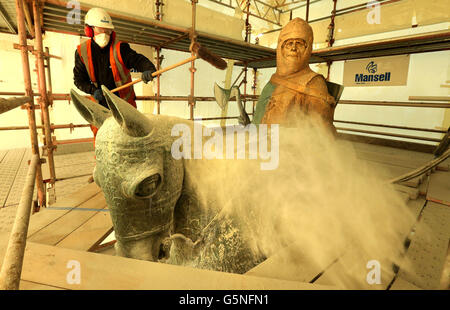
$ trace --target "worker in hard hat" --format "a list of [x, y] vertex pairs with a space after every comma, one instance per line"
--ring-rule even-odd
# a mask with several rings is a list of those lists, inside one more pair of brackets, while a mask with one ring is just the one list
[[[87, 13], [85, 17], [85, 35], [90, 38], [78, 46], [75, 53], [74, 84], [81, 90], [86, 93], [91, 94], [98, 103], [108, 109], [109, 109], [101, 89], [102, 84], [111, 90], [132, 81], [130, 72], [131, 68], [138, 72], [142, 72], [142, 79], [146, 84], [153, 79], [152, 74], [156, 69], [154, 65], [149, 59], [133, 50], [128, 43], [116, 40], [116, 36], [111, 18], [105, 10], [100, 8], [92, 8]], [[133, 85], [119, 91], [116, 94], [136, 108], [135, 95]], [[91, 125], [91, 129], [94, 135], [94, 147], [95, 145], [95, 139], [98, 129]], [[88, 182], [94, 182], [91, 176]]]
[[[75, 54], [74, 83], [79, 89], [86, 93], [90, 94], [103, 106], [108, 108], [107, 104], [101, 89], [101, 84], [111, 90], [124, 84], [131, 82], [131, 77], [130, 70], [133, 69], [138, 72], [142, 72], [142, 80], [147, 83], [153, 79], [152, 74], [156, 69], [154, 65], [149, 59], [142, 55], [135, 52], [128, 43], [116, 40], [116, 36], [111, 18], [105, 10], [100, 8], [92, 8], [87, 13], [85, 17], [85, 33], [90, 39], [78, 46]], [[136, 108], [135, 95], [132, 85], [118, 92], [120, 97]]]

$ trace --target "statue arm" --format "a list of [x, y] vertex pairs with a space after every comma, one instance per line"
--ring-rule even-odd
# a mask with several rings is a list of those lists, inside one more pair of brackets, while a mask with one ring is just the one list
[[274, 90], [275, 90], [276, 86], [270, 82], [268, 82], [263, 89], [257, 103], [253, 117], [252, 123], [255, 124], [260, 124], [263, 117], [264, 116], [266, 107]]
[[325, 123], [332, 127], [332, 128], [335, 133], [335, 129], [333, 123], [334, 117], [335, 103], [333, 98], [329, 95], [325, 79], [322, 75], [318, 75], [311, 80], [308, 84], [307, 87], [313, 89], [319, 93], [324, 94], [323, 98], [319, 98], [310, 96], [309, 98], [310, 110], [316, 111], [322, 118]]

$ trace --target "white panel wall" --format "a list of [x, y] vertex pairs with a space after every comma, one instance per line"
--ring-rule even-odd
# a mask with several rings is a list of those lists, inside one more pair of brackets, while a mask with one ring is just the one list
[[[0, 34], [0, 91], [5, 92], [24, 92], [25, 88], [24, 85], [20, 51], [13, 48], [13, 44], [18, 42], [18, 37], [13, 35], [4, 34]], [[15, 131], [0, 131], [0, 149], [5, 149], [26, 147], [30, 147], [30, 135], [28, 130], [19, 130]], [[0, 114], [0, 127], [19, 126], [28, 126], [27, 111], [19, 108]], [[32, 74], [32, 81], [33, 89], [37, 92], [37, 84], [35, 74]], [[39, 110], [36, 114], [37, 119], [36, 123], [39, 125], [41, 123]], [[30, 59], [30, 65], [32, 71], [34, 68], [34, 60]], [[33, 44], [30, 40], [27, 44]]]
[[[407, 102], [409, 96], [450, 96], [450, 89], [439, 86], [445, 83], [450, 73], [450, 51], [415, 54], [411, 54], [407, 86], [373, 87], [346, 87], [341, 98], [347, 100], [388, 101]], [[335, 116], [335, 120], [345, 120], [403, 126], [446, 130], [450, 124], [444, 120], [445, 114], [445, 109], [429, 108], [413, 108], [378, 106], [346, 105], [337, 105]], [[339, 46], [358, 43], [442, 30], [450, 28], [450, 22], [444, 22], [436, 24], [380, 33], [335, 41], [334, 46]], [[336, 126], [343, 127], [359, 128], [369, 130], [420, 136], [440, 139], [443, 135], [416, 131], [409, 131], [375, 127], [341, 124], [336, 122]], [[311, 5], [309, 15], [310, 21], [330, 14], [333, 6], [331, 1], [322, 0]], [[330, 74], [330, 81], [342, 84], [344, 61], [332, 63]], [[338, 0], [336, 9], [340, 9], [367, 2], [355, 0]], [[306, 10], [304, 7], [294, 11], [293, 17], [305, 18]], [[424, 143], [428, 142], [405, 139], [400, 140]], [[313, 70], [318, 71], [317, 65], [312, 65]], [[320, 72], [325, 75], [326, 69]], [[365, 27], [363, 21], [360, 27]], [[335, 31], [339, 32], [339, 26]]]

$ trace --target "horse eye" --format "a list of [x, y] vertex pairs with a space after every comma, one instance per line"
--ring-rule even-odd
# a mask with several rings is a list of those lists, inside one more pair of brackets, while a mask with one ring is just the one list
[[161, 178], [159, 174], [155, 174], [149, 177], [148, 177], [141, 182], [136, 188], [135, 192], [135, 196], [138, 198], [146, 198], [154, 194], [161, 182]]

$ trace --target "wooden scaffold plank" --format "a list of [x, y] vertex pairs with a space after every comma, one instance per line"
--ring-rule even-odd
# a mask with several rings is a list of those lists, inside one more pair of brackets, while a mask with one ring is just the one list
[[[28, 242], [25, 254], [22, 275], [22, 280], [38, 283], [44, 285], [68, 289], [78, 289], [82, 290], [97, 289], [148, 289], [171, 290], [205, 290], [272, 289], [282, 290], [291, 289], [301, 290], [326, 289], [334, 289], [333, 287], [312, 284], [242, 275], [212, 271], [139, 260], [127, 258], [73, 250], [46, 245]], [[68, 269], [67, 265], [69, 261], [75, 261], [79, 263], [80, 269], [80, 282], [73, 284], [67, 282], [67, 274], [73, 269]], [[3, 258], [6, 240], [0, 236], [0, 257]]]
[[[91, 199], [83, 203], [76, 208], [70, 210], [63, 216], [54, 221], [28, 237], [28, 241], [51, 245], [55, 245], [57, 244], [73, 232], [79, 228], [95, 215], [102, 209], [106, 208], [106, 202], [102, 193], [99, 193]], [[54, 212], [54, 210], [47, 210], [47, 212]]]
[[[325, 285], [331, 285], [336, 286], [342, 289], [387, 289], [394, 278], [396, 271], [392, 261], [387, 257], [378, 257], [376, 258], [365, 255], [361, 255], [356, 249], [349, 247], [345, 254], [338, 259], [330, 267], [326, 269], [314, 283]], [[380, 264], [381, 278], [380, 284], [375, 283], [373, 284], [368, 283], [366, 278], [369, 271], [370, 271], [367, 266], [369, 261], [375, 260], [376, 259]], [[420, 198], [415, 200], [409, 200], [407, 206], [413, 217], [417, 219], [426, 202], [425, 198]], [[403, 232], [406, 241], [413, 226], [408, 230]]]
[[98, 212], [81, 226], [62, 240], [56, 244], [56, 246], [71, 249], [85, 251], [89, 251], [93, 249], [101, 243], [113, 230], [113, 226], [111, 218], [109, 212]]
[[[396, 177], [403, 175], [409, 172], [413, 169], [397, 166], [393, 166], [391, 165], [374, 162], [367, 162], [370, 167], [374, 169], [378, 172], [380, 176], [386, 178], [387, 180]], [[411, 187], [417, 188], [421, 183], [424, 177], [425, 176], [421, 175], [410, 180], [403, 182], [400, 183], [400, 184]]]
[[296, 281], [308, 283], [312, 281], [324, 270], [336, 260], [336, 258], [340, 256], [341, 252], [331, 251], [327, 250], [322, 244], [318, 244], [316, 249], [308, 249], [312, 252], [317, 253], [321, 253], [321, 259], [318, 260], [302, 250], [301, 244], [295, 244], [283, 249], [275, 255], [270, 257], [266, 260], [246, 273], [248, 275], [285, 280]]
[[426, 163], [432, 159], [432, 154], [429, 154], [430, 159], [423, 159], [419, 157], [407, 157], [403, 155], [397, 154], [385, 154], [376, 152], [364, 151], [356, 150], [357, 157], [366, 160], [394, 166], [398, 166], [406, 168], [410, 168], [412, 169], [417, 168]]
[[21, 280], [19, 290], [63, 290], [63, 288], [60, 288], [52, 286], [42, 284], [29, 281]]
[[[33, 215], [30, 220], [30, 224], [28, 232], [29, 237], [58, 219], [63, 216], [71, 210], [71, 208], [75, 208], [93, 197], [98, 194], [101, 190], [95, 183], [91, 183], [79, 191], [73, 193], [62, 199], [57, 201], [56, 203], [45, 209]], [[55, 208], [65, 208], [60, 210]]]

